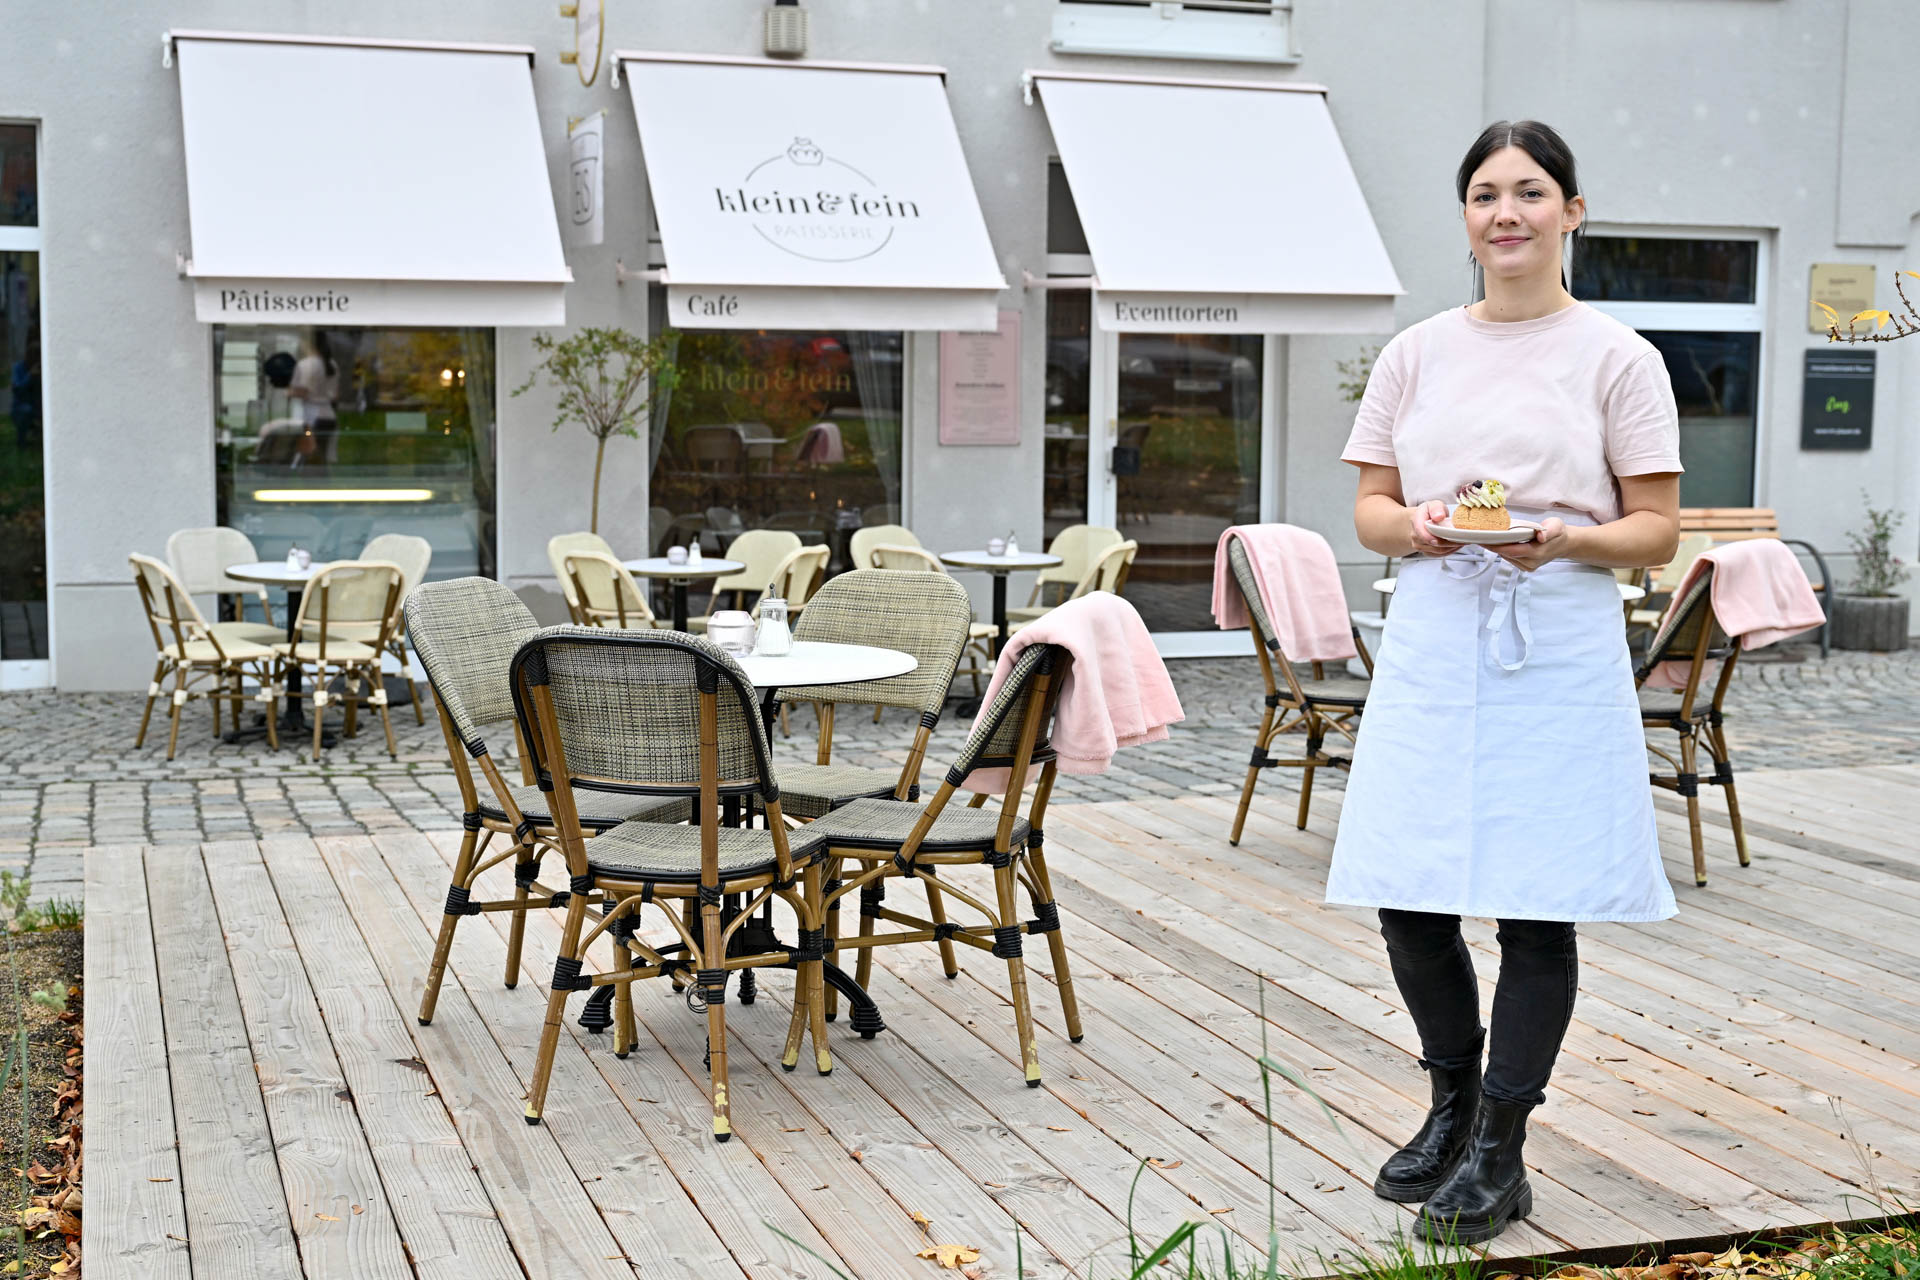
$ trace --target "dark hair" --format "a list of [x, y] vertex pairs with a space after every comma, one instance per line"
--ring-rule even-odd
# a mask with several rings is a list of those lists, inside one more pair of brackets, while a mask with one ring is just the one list
[[[1488, 126], [1470, 147], [1457, 172], [1456, 191], [1459, 202], [1464, 206], [1472, 176], [1491, 155], [1509, 146], [1518, 147], [1528, 154], [1561, 189], [1564, 200], [1580, 196], [1574, 156], [1562, 136], [1549, 125], [1535, 120], [1516, 121], [1498, 121]], [[1563, 270], [1571, 287], [1572, 250], [1579, 242], [1584, 226], [1575, 228], [1565, 248]]]
[[330, 344], [323, 330], [315, 329], [312, 332], [312, 344], [316, 353], [322, 358], [327, 375], [334, 377], [337, 373], [337, 369], [331, 350]]

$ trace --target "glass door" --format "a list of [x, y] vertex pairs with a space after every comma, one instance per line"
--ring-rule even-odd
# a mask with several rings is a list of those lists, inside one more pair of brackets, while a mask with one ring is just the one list
[[36, 129], [28, 124], [0, 124], [0, 376], [0, 488], [0, 688], [36, 687], [50, 683], [41, 360], [39, 251], [41, 234], [37, 222]]

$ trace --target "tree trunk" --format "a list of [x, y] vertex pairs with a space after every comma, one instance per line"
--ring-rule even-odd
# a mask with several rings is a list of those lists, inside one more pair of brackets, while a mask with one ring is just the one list
[[596, 456], [590, 512], [590, 532], [597, 534], [597, 511], [606, 436], [598, 437], [596, 449]]

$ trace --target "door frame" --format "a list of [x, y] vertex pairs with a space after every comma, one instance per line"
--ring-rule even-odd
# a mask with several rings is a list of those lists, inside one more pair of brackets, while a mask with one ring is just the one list
[[[51, 471], [52, 456], [48, 445], [47, 328], [41, 319], [41, 417], [43, 548], [47, 570], [47, 659], [0, 659], [0, 692], [17, 691], [53, 687], [53, 655], [57, 650], [57, 621], [54, 607], [53, 558], [53, 521], [44, 516], [53, 489]], [[34, 225], [0, 227], [0, 251], [35, 254], [43, 318], [46, 288], [46, 258], [37, 197]], [[33, 127], [36, 153], [36, 186], [45, 173], [45, 158], [41, 146], [44, 132], [38, 120], [0, 116], [0, 123]]]

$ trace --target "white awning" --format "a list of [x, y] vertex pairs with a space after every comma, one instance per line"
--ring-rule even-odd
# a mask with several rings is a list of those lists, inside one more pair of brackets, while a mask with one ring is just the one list
[[1318, 87], [1236, 82], [1151, 80], [1034, 71], [1027, 74], [1039, 89], [1093, 259], [1096, 321], [1102, 329], [1141, 332], [1268, 333], [1392, 333], [1394, 297], [1403, 292]]
[[368, 43], [195, 32], [172, 32], [178, 56], [197, 315], [201, 321], [473, 326], [563, 324], [565, 265], [533, 91], [529, 48]]
[[997, 325], [996, 296], [1004, 286], [965, 162], [938, 68], [771, 63], [764, 60], [625, 52], [617, 55], [628, 78], [665, 254], [669, 323], [688, 328], [840, 328], [886, 330], [991, 330]]

